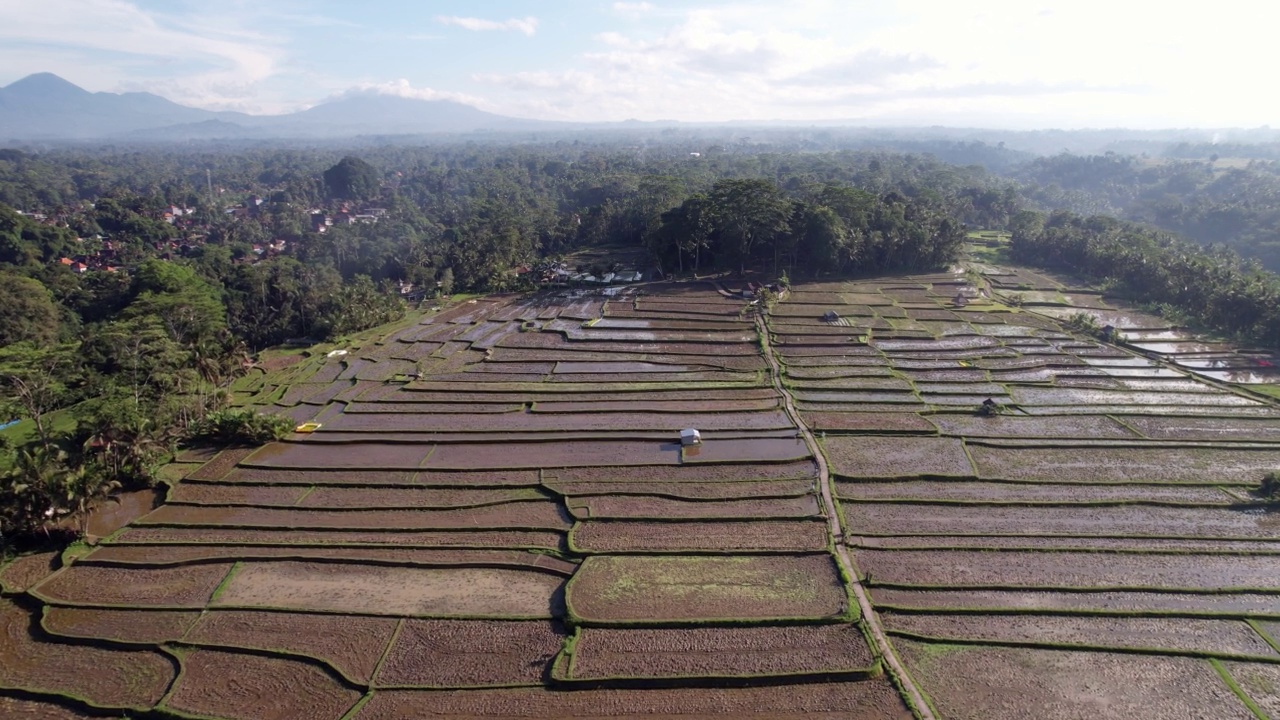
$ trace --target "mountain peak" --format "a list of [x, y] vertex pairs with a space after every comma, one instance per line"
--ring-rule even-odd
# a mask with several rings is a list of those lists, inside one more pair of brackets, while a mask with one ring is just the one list
[[275, 116], [255, 116], [229, 112], [219, 113], [183, 106], [157, 95], [140, 92], [89, 92], [53, 73], [35, 73], [0, 89], [0, 141], [15, 139], [81, 139], [119, 137], [160, 139], [243, 137], [351, 137], [359, 135], [397, 135], [488, 132], [521, 132], [562, 128], [560, 123], [512, 118], [489, 113], [453, 100], [413, 98], [379, 93], [349, 93], [301, 112]]
[[92, 94], [87, 91], [55, 74], [47, 72], [42, 72], [29, 75], [6, 86], [0, 90], [5, 96], [30, 98], [45, 97], [82, 97]]

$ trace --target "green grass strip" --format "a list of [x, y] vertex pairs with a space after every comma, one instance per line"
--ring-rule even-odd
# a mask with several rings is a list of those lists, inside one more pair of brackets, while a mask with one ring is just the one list
[[159, 646], [160, 650], [173, 658], [178, 666], [178, 670], [168, 689], [155, 705], [155, 709], [181, 717], [188, 717], [183, 713], [165, 707], [177, 689], [186, 672], [185, 660], [195, 649], [191, 647], [179, 644], [165, 643]]
[[1274, 587], [1265, 588], [1251, 587], [1180, 587], [1137, 585], [1108, 585], [1086, 586], [991, 584], [923, 584], [875, 580], [867, 583], [876, 588], [907, 590], [958, 591], [1008, 591], [1017, 592], [1040, 591], [1051, 591], [1069, 593], [1087, 593], [1127, 592], [1144, 593], [1208, 595], [1239, 594], [1280, 595], [1280, 588]]
[[1280, 619], [1280, 612], [1259, 612], [1255, 610], [1201, 610], [1156, 608], [1144, 609], [1116, 609], [1096, 607], [1019, 607], [1003, 606], [987, 607], [945, 606], [911, 606], [894, 603], [878, 602], [876, 609], [904, 615], [960, 615], [1015, 616], [1029, 615], [1034, 616], [1095, 617], [1143, 618], [1167, 619], [1172, 618], [1238, 620], [1247, 620], [1250, 616], [1266, 620]]
[[556, 682], [564, 687], [579, 690], [612, 689], [640, 689], [758, 687], [782, 686], [791, 687], [808, 683], [854, 682], [876, 677], [879, 671], [877, 662], [865, 668], [821, 670], [748, 674], [714, 674], [658, 676], [614, 676], [583, 678], [555, 678]]
[[576, 646], [581, 637], [581, 627], [574, 627], [562, 642], [562, 648], [552, 662], [550, 674], [551, 680], [555, 682], [572, 682], [573, 677]]
[[60, 560], [61, 566], [65, 568], [70, 565], [76, 560], [92, 552], [96, 548], [82, 540], [78, 540], [65, 547], [60, 556]]
[[206, 604], [209, 605], [213, 604], [219, 597], [229, 586], [234, 577], [244, 566], [244, 562], [236, 561], [226, 575], [214, 591]]
[[405, 622], [405, 618], [400, 618], [386, 647], [376, 663], [369, 680], [370, 688], [378, 684], [377, 680], [382, 669], [389, 657], [400, 636]]
[[315, 491], [318, 486], [312, 485], [306, 490], [294, 501], [293, 505], [296, 506], [300, 505], [305, 498]]
[[885, 634], [918, 642], [973, 646], [1008, 647], [1034, 649], [1096, 652], [1179, 657], [1189, 657], [1280, 665], [1280, 657], [1252, 655], [1185, 648], [1181, 649], [1150, 647], [1113, 646], [1089, 643], [1072, 643], [1024, 640], [948, 637], [933, 636], [909, 631], [885, 628]]
[[865, 505], [920, 505], [989, 507], [1068, 508], [1095, 507], [1123, 507], [1127, 506], [1202, 509], [1239, 509], [1267, 507], [1265, 502], [1251, 501], [1215, 502], [1142, 499], [1117, 499], [1078, 501], [1052, 500], [1009, 500], [987, 499], [979, 500], [906, 496], [865, 498], [853, 496], [841, 496], [846, 499]]
[[1280, 644], [1253, 619], [1255, 618], [1249, 617], [1244, 620], [1254, 631], [1258, 636], [1280, 654]]
[[1208, 661], [1225, 683], [1251, 712], [1260, 720], [1270, 720], [1270, 716], [1260, 707], [1252, 699], [1234, 678], [1220, 660], [1211, 657]]
[[356, 701], [356, 702], [339, 720], [351, 720], [357, 716], [362, 709], [373, 697], [373, 691], [369, 691]]
[[[915, 674], [900, 657], [896, 655], [896, 650], [893, 646], [892, 639], [886, 632], [887, 646], [890, 652], [894, 653], [903, 674], [909, 676], [916, 691], [926, 704], [929, 710], [936, 719], [945, 717], [937, 710], [936, 704]], [[904, 703], [916, 718], [922, 717], [923, 710], [917, 707], [910, 695], [905, 689], [898, 673], [889, 673], [889, 678]], [[931, 652], [936, 648], [943, 651], [961, 646], [932, 643], [923, 645], [925, 650]]]
[[[910, 533], [894, 534], [859, 532], [852, 534], [858, 537], [877, 538], [974, 538], [978, 539], [1001, 538], [1072, 541], [1124, 540], [1131, 541], [1152, 541], [1229, 542], [1275, 543], [1273, 539], [1232, 536], [1220, 537], [1150, 535], [1095, 535], [987, 533]], [[1061, 548], [1049, 546], [1040, 547], [1032, 546], [1030, 552], [1055, 552], [1062, 551], [1124, 554], [1217, 555], [1223, 554], [1242, 555], [1258, 554], [1263, 555], [1274, 554], [1271, 550], [1248, 550], [1156, 548]], [[937, 545], [917, 547], [859, 547], [863, 550], [891, 552], [909, 552], [924, 549], [962, 552], [967, 551], [993, 552], [1026, 550], [1003, 546], [963, 545]]]
[[858, 578], [850, 576], [836, 554], [832, 551], [831, 558], [841, 579], [846, 600], [846, 609], [843, 617], [847, 622], [855, 623], [861, 620], [860, 606], [854, 591], [854, 587], [858, 582]]

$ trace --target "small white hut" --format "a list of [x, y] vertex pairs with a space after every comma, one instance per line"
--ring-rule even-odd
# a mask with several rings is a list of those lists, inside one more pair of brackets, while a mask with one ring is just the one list
[[701, 435], [699, 430], [692, 428], [681, 430], [680, 435], [681, 445], [686, 446], [697, 445], [701, 444]]

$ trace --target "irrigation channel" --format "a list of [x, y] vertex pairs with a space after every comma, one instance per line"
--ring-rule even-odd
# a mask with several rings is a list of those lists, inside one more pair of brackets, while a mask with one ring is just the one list
[[755, 322], [761, 341], [762, 351], [769, 364], [772, 383], [782, 397], [786, 411], [799, 429], [809, 450], [818, 466], [819, 474], [817, 480], [837, 560], [851, 583], [852, 589], [858, 601], [861, 615], [891, 676], [902, 692], [909, 698], [913, 711], [920, 720], [935, 720], [933, 713], [911, 678], [897, 658], [887, 638], [844, 543], [844, 535], [840, 522], [840, 517], [831, 494], [831, 480], [825, 457], [812, 432], [804, 422], [795, 407], [792, 396], [782, 381], [782, 372], [769, 340], [769, 330], [763, 316], [757, 314]]

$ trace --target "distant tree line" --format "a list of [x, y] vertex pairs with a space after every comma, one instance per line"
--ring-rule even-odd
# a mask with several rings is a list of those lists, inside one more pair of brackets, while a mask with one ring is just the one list
[[[1022, 192], [1029, 206], [1064, 210], [1089, 215], [1110, 215], [1155, 226], [1207, 245], [1227, 247], [1244, 256], [1258, 259], [1265, 267], [1280, 272], [1280, 162], [1266, 159], [1221, 161], [1211, 145], [1197, 149], [1185, 144], [1170, 149], [1171, 159], [1152, 159], [1114, 154], [1086, 157], [1065, 154], [1034, 160], [1013, 173], [1023, 184]], [[1265, 148], [1218, 147], [1225, 159], [1230, 153], [1266, 154]], [[1200, 160], [1180, 159], [1199, 154]]]
[[1272, 348], [1280, 348], [1280, 277], [1226, 250], [1209, 250], [1159, 230], [1105, 216], [1084, 217], [1060, 210], [1047, 216], [1025, 210], [1012, 220], [1011, 255], [1017, 262], [1064, 271], [1106, 284], [1111, 290], [1140, 302], [1169, 308], [1171, 314], [1191, 318], [1212, 330]]
[[880, 196], [845, 185], [829, 184], [805, 188], [805, 200], [788, 197], [772, 181], [756, 179], [728, 179], [715, 182], [709, 193], [694, 195], [662, 214], [646, 235], [649, 247], [667, 269], [679, 272], [735, 264], [740, 272], [750, 266], [761, 266], [796, 277], [938, 269], [955, 260], [964, 237], [964, 227], [944, 209], [925, 200], [912, 200], [895, 191]]

